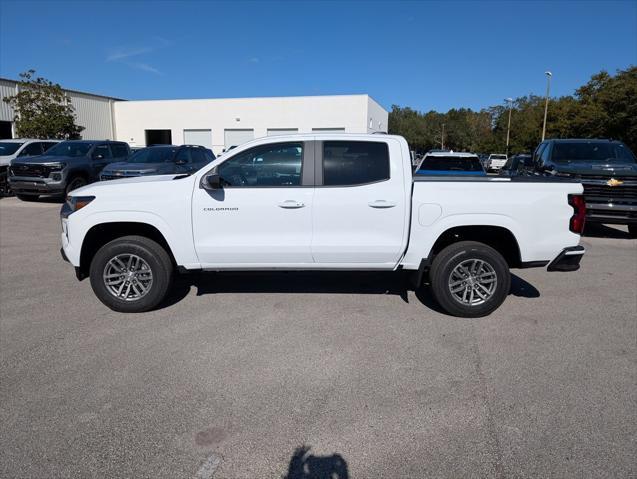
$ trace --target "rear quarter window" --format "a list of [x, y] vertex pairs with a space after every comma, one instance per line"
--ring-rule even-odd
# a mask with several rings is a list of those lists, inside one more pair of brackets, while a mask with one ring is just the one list
[[390, 169], [388, 145], [384, 142], [340, 141], [326, 141], [323, 145], [323, 186], [351, 186], [367, 184], [390, 179]]

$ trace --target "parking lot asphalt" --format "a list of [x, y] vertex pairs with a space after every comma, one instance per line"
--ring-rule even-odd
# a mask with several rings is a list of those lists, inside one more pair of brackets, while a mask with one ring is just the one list
[[198, 275], [180, 280], [172, 297], [160, 310], [138, 315], [114, 314], [95, 298], [87, 281], [79, 282], [59, 254], [59, 202], [24, 203], [14, 198], [0, 199], [0, 440], [0, 476], [16, 478], [119, 477], [134, 478], [275, 478], [574, 477], [635, 477], [637, 450], [637, 243], [620, 227], [592, 226], [582, 241], [588, 251], [577, 273], [547, 273], [544, 269], [516, 270], [511, 295], [500, 309], [485, 319], [458, 319], [439, 313], [426, 291], [412, 292], [398, 274], [223, 273]]

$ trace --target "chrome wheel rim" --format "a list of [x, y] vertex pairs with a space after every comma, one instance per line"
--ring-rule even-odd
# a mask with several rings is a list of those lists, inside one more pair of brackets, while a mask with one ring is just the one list
[[105, 266], [103, 273], [103, 281], [106, 288], [112, 295], [121, 300], [130, 301], [136, 301], [144, 297], [152, 289], [153, 277], [152, 270], [146, 261], [142, 258], [133, 254], [119, 254], [110, 259]]
[[468, 259], [460, 263], [451, 271], [448, 281], [448, 288], [453, 298], [460, 303], [467, 306], [477, 306], [483, 304], [491, 298], [496, 291], [497, 283], [497, 275], [494, 268], [490, 264], [483, 260], [477, 259]]

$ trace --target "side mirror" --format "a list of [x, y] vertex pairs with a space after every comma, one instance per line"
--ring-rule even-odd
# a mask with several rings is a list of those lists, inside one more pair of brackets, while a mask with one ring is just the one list
[[220, 175], [216, 173], [212, 173], [205, 176], [202, 185], [204, 189], [208, 189], [215, 190], [222, 189], [222, 183]]

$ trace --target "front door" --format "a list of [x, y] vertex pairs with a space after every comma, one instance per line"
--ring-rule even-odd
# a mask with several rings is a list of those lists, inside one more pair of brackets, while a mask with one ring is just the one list
[[312, 254], [316, 263], [335, 268], [359, 268], [393, 269], [405, 248], [407, 239], [408, 217], [407, 198], [405, 174], [412, 174], [404, 171], [399, 143], [392, 141], [324, 141], [319, 143], [317, 159], [322, 171], [322, 182], [319, 178], [314, 197]]
[[284, 142], [254, 147], [231, 156], [214, 169], [221, 179], [224, 188], [213, 190], [205, 189], [196, 184], [193, 196], [192, 211], [195, 246], [200, 261], [204, 268], [213, 268], [217, 266], [243, 268], [301, 267], [312, 262], [311, 248], [313, 188], [303, 184], [303, 166], [307, 148], [305, 142]]
[[94, 148], [91, 154], [91, 170], [92, 176], [91, 181], [98, 179], [101, 172], [106, 165], [111, 162], [111, 153], [108, 144], [102, 144], [94, 147]]

